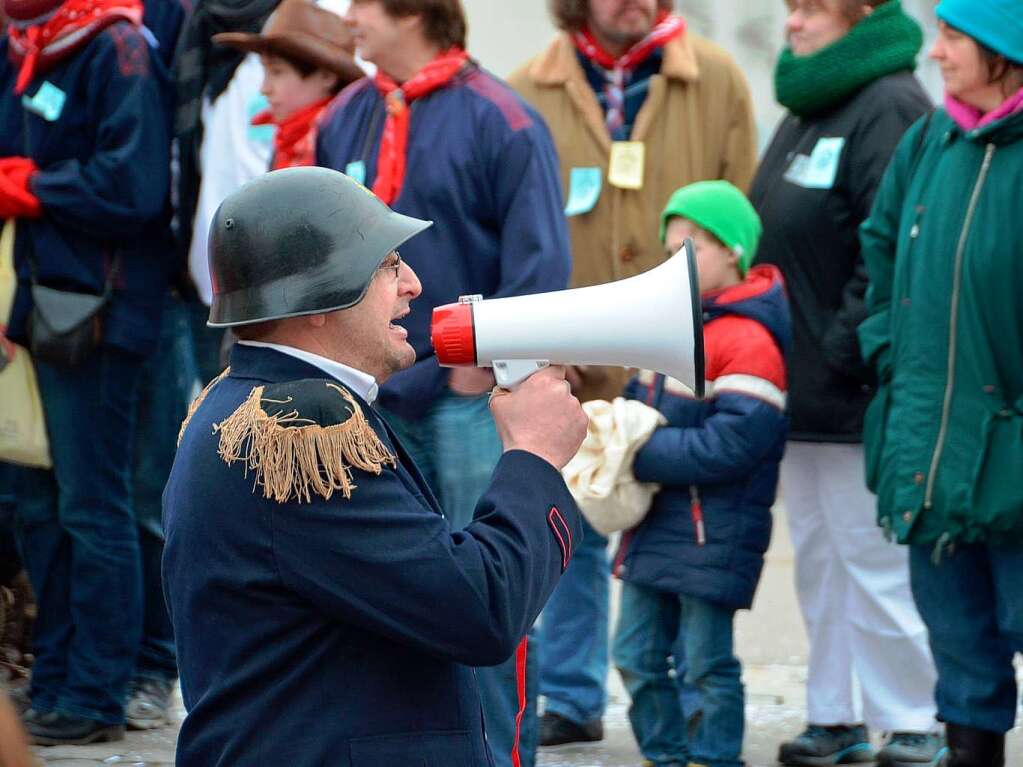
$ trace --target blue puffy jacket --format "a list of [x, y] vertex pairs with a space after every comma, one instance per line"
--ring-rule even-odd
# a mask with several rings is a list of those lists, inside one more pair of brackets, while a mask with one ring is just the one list
[[644, 521], [623, 537], [615, 568], [616, 575], [630, 582], [668, 592], [690, 595], [732, 608], [750, 608], [770, 540], [772, 526], [771, 507], [775, 499], [779, 466], [787, 436], [785, 355], [791, 343], [789, 309], [780, 273], [773, 265], [753, 268], [742, 284], [703, 296], [707, 397], [697, 401], [683, 384], [662, 375], [644, 372], [630, 382], [624, 396], [645, 402], [663, 413], [669, 423], [657, 429], [635, 458], [634, 471], [637, 480], [662, 484]]

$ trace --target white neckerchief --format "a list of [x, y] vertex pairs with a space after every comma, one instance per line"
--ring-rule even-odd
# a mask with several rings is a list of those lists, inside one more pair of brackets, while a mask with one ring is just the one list
[[239, 340], [239, 344], [252, 347], [272, 349], [309, 363], [350, 388], [363, 398], [367, 403], [372, 404], [376, 399], [379, 387], [374, 377], [364, 372], [346, 365], [305, 350], [285, 345], [257, 341]]

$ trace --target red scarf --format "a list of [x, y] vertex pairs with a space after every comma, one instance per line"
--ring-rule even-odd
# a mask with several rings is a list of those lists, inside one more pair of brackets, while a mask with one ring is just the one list
[[380, 147], [373, 192], [389, 206], [400, 194], [405, 174], [407, 146], [410, 117], [409, 105], [414, 101], [448, 84], [469, 60], [468, 54], [460, 47], [453, 47], [440, 54], [401, 86], [379, 70], [375, 77], [375, 85], [385, 98], [387, 113]]
[[311, 166], [315, 164], [315, 142], [317, 125], [321, 114], [332, 99], [327, 98], [300, 108], [277, 124], [269, 110], [259, 113], [252, 119], [251, 124], [255, 126], [266, 125], [277, 125], [277, 130], [274, 137], [274, 155], [270, 170], [277, 170], [282, 168]]
[[89, 42], [95, 35], [118, 20], [126, 20], [137, 26], [142, 24], [143, 6], [141, 0], [66, 0], [52, 17], [40, 24], [20, 28], [10, 22], [7, 30], [10, 42], [9, 51], [12, 62], [20, 67], [14, 90], [16, 95], [22, 94], [36, 75], [45, 73], [62, 60]]
[[588, 26], [573, 34], [573, 41], [578, 50], [604, 70], [630, 72], [647, 59], [656, 50], [685, 32], [686, 25], [683, 18], [671, 15], [668, 11], [660, 10], [657, 15], [654, 27], [647, 36], [635, 44], [621, 56], [616, 58], [607, 52], [595, 38]]

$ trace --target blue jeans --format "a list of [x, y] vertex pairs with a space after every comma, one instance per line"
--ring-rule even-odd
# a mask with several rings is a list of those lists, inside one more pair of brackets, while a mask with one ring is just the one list
[[[436, 401], [422, 420], [412, 421], [384, 411], [385, 416], [437, 497], [453, 530], [464, 528], [471, 522], [476, 503], [490, 484], [493, 471], [504, 450], [488, 407], [488, 395], [468, 397], [447, 393]], [[488, 742], [498, 767], [511, 767], [516, 728], [516, 715], [520, 706], [516, 678], [516, 659], [515, 655], [499, 666], [476, 668], [476, 676], [481, 696]], [[533, 656], [535, 642], [531, 640], [526, 666], [526, 705], [519, 731], [519, 754], [522, 767], [534, 766], [538, 733], [536, 723], [537, 665]]]
[[546, 697], [545, 711], [556, 713], [580, 725], [602, 718], [606, 704], [606, 681], [608, 669], [608, 624], [610, 565], [606, 551], [607, 539], [595, 531], [584, 519], [582, 541], [574, 552], [569, 566], [544, 609], [538, 632], [540, 663], [540, 693]]
[[124, 696], [133, 670], [141, 632], [142, 602], [138, 538], [131, 500], [131, 464], [137, 388], [142, 359], [103, 345], [86, 364], [67, 370], [39, 362], [35, 363], [54, 465], [52, 470], [24, 469], [19, 470], [17, 519], [19, 546], [39, 606], [34, 635], [35, 660], [31, 693], [34, 708], [41, 711], [56, 710], [112, 724], [122, 724]]
[[162, 519], [162, 495], [175, 455], [178, 432], [196, 388], [198, 375], [194, 355], [188, 311], [184, 304], [168, 295], [162, 316], [161, 333], [155, 353], [146, 359], [141, 374], [134, 455], [134, 510], [138, 528], [143, 585], [143, 631], [134, 675], [137, 680], [145, 678], [173, 682], [178, 676], [173, 632], [162, 589], [161, 564], [164, 542]]
[[[655, 590], [625, 582], [623, 586], [620, 615], [613, 646], [614, 660], [632, 700], [629, 716], [638, 745], [645, 758], [655, 764], [696, 762], [709, 767], [741, 767], [744, 725], [744, 690], [741, 678], [741, 665], [733, 651], [733, 622], [735, 610], [693, 597]], [[687, 681], [699, 688], [703, 714], [694, 742], [689, 744], [685, 717], [679, 704], [679, 687], [682, 680], [672, 676], [672, 647], [680, 636], [684, 645]]]
[[1014, 653], [1023, 651], [1023, 546], [1001, 547], [985, 544], [957, 544], [953, 552], [934, 565], [931, 546], [911, 546], [909, 559], [912, 593], [920, 614], [927, 627], [938, 676], [935, 696], [939, 718], [944, 721], [980, 729], [1004, 732], [1013, 727], [1017, 704], [1017, 685], [1013, 665]]

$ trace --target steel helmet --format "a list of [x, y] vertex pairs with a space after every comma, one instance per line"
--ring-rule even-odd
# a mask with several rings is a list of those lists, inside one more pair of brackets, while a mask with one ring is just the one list
[[246, 184], [224, 200], [214, 215], [208, 239], [208, 258], [214, 292], [208, 326], [227, 327], [348, 308], [360, 302], [384, 257], [433, 223], [396, 213], [363, 186], [343, 173], [320, 167], [300, 167], [273, 171]]

